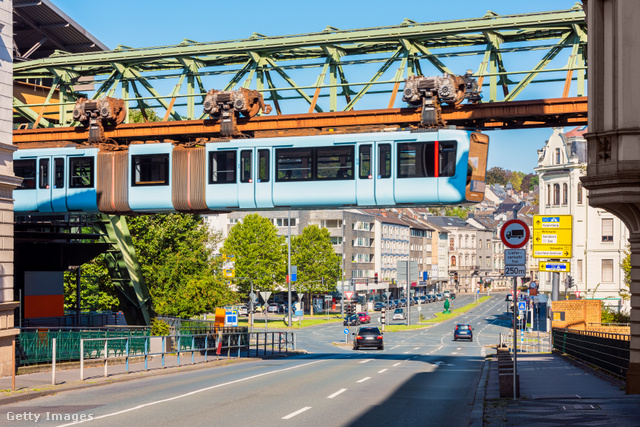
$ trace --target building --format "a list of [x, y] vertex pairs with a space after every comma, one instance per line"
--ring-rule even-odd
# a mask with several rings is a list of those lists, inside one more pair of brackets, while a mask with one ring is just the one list
[[[560, 292], [562, 296], [565, 290], [571, 293], [578, 291], [587, 298], [605, 299], [608, 305], [622, 305], [619, 292], [624, 288], [624, 273], [620, 266], [627, 255], [627, 249], [629, 232], [624, 224], [619, 218], [603, 209], [591, 207], [588, 203], [588, 191], [583, 188], [580, 178], [586, 174], [587, 151], [586, 140], [583, 136], [587, 129], [575, 129], [565, 134], [561, 128], [554, 128], [551, 136], [542, 149], [538, 151], [539, 157], [537, 171], [540, 181], [540, 204], [539, 209], [541, 215], [573, 215], [571, 273], [560, 273]], [[552, 272], [539, 274], [540, 290], [544, 292], [551, 292]], [[572, 276], [575, 288], [566, 289], [567, 275]]]

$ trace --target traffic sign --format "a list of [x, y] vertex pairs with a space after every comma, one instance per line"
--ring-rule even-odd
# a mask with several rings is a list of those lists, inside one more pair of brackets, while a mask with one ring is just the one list
[[522, 221], [517, 219], [513, 219], [506, 222], [502, 227], [500, 233], [501, 239], [505, 246], [512, 249], [517, 249], [523, 247], [528, 243], [530, 236], [529, 227]]
[[522, 301], [521, 301], [519, 302], [518, 303], [518, 310], [521, 311], [526, 311], [526, 302]]
[[271, 294], [271, 292], [269, 291], [265, 291], [263, 292], [259, 292], [260, 295], [265, 303], [267, 303], [268, 299]]
[[387, 299], [391, 296], [391, 292], [389, 291], [385, 291], [384, 294]]
[[[534, 215], [533, 226], [533, 258], [572, 258], [572, 215]], [[555, 271], [566, 271], [564, 270], [552, 270]]]
[[539, 261], [539, 271], [544, 272], [571, 272], [570, 266], [570, 262], [560, 261], [553, 262], [543, 261]]
[[352, 297], [354, 293], [353, 291], [345, 291], [344, 293], [345, 297], [349, 300], [351, 300]]
[[510, 277], [524, 277], [526, 274], [526, 270], [525, 266], [505, 266], [505, 276]]
[[345, 335], [349, 333], [349, 329], [347, 328], [346, 327], [343, 331]]
[[576, 298], [579, 299], [580, 297], [580, 291], [578, 290], [576, 290], [575, 293]]
[[526, 265], [526, 251], [523, 249], [506, 249], [504, 253], [504, 257], [505, 265]]

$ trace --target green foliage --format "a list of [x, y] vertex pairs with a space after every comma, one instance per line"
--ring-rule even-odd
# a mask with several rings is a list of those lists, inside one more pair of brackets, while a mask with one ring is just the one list
[[607, 306], [601, 301], [601, 323], [630, 323], [630, 316], [622, 313]]
[[514, 190], [518, 192], [521, 191], [521, 186], [523, 179], [525, 175], [524, 173], [515, 171], [517, 172], [513, 172], [509, 182], [511, 182], [512, 186], [513, 186]]
[[170, 334], [170, 328], [168, 324], [163, 321], [156, 318], [154, 318], [151, 322], [151, 335], [154, 336], [166, 336]]
[[[81, 309], [84, 311], [118, 311], [119, 302], [116, 289], [111, 280], [104, 260], [104, 256], [102, 255], [91, 261], [81, 266]], [[77, 276], [76, 271], [64, 272], [64, 310], [76, 310], [76, 302]]]
[[141, 110], [137, 109], [133, 109], [129, 110], [128, 122], [131, 123], [159, 122], [161, 119], [158, 115], [154, 109], [145, 108], [146, 120]]
[[524, 191], [533, 191], [535, 186], [539, 184], [539, 178], [537, 174], [528, 174], [523, 177], [521, 186], [521, 190]]
[[472, 211], [474, 209], [471, 207], [446, 207], [444, 211], [444, 216], [455, 217], [453, 216], [458, 217], [462, 219], [466, 219], [468, 217], [468, 213]]
[[508, 180], [507, 172], [503, 168], [499, 167], [493, 167], [487, 171], [486, 176], [486, 184], [489, 185], [497, 184], [506, 185]]
[[[291, 247], [292, 255], [292, 265], [297, 265], [297, 281], [295, 285], [296, 290], [305, 293], [310, 299], [313, 294], [330, 292], [336, 290], [337, 280], [341, 275], [340, 256], [336, 254], [331, 243], [329, 231], [325, 228], [320, 228], [316, 225], [309, 225], [303, 231], [301, 235], [292, 237]], [[320, 282], [324, 279], [324, 285]]]
[[621, 289], [619, 293], [623, 300], [629, 300], [630, 298], [631, 271], [631, 254], [630, 245], [628, 244], [626, 249], [625, 254], [626, 255], [621, 264], [621, 267], [624, 273], [624, 278], [623, 283]]
[[235, 255], [235, 272], [241, 292], [248, 293], [250, 289], [250, 282], [240, 278], [247, 278], [252, 280], [256, 291], [272, 291], [276, 289], [276, 284], [284, 282], [286, 271], [286, 249], [284, 236], [278, 236], [276, 228], [270, 220], [257, 214], [251, 214], [246, 216], [230, 230], [229, 234], [220, 252], [226, 255]]
[[220, 260], [213, 257], [212, 249], [220, 239], [220, 234], [213, 235], [200, 216], [188, 214], [173, 213], [160, 215], [132, 217], [128, 219], [128, 224], [145, 281], [151, 295], [154, 308], [156, 313], [187, 318], [209, 312], [218, 307], [236, 302], [236, 296], [226, 284], [221, 275]]

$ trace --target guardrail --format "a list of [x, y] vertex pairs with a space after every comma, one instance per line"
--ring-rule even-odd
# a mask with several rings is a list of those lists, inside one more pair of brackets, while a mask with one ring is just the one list
[[553, 350], [571, 356], [607, 371], [615, 376], [624, 379], [628, 368], [630, 348], [630, 335], [626, 334], [553, 328], [552, 332], [553, 336]]
[[[129, 374], [131, 358], [144, 358], [144, 370], [149, 370], [149, 364], [150, 358], [159, 356], [161, 360], [161, 368], [166, 368], [166, 356], [175, 354], [177, 359], [177, 365], [182, 366], [181, 355], [185, 353], [190, 354], [191, 364], [195, 364], [196, 352], [204, 356], [204, 362], [208, 362], [208, 357], [211, 352], [216, 356], [216, 360], [225, 353], [228, 359], [234, 355], [239, 359], [243, 354], [247, 357], [279, 353], [286, 353], [290, 350], [295, 350], [296, 342], [294, 332], [241, 332], [233, 333], [174, 335], [155, 337], [88, 338], [80, 340], [80, 380], [84, 381], [84, 369], [85, 361], [92, 360], [102, 360], [104, 367], [104, 377], [108, 376], [108, 369], [109, 361], [116, 359], [125, 359], [125, 371]], [[52, 374], [55, 385], [55, 364]]]
[[[522, 333], [517, 339], [517, 353], [551, 353], [551, 338], [550, 334], [545, 332], [546, 333]], [[509, 352], [513, 354], [513, 335], [510, 333], [500, 333], [499, 347], [504, 347], [508, 348]]]

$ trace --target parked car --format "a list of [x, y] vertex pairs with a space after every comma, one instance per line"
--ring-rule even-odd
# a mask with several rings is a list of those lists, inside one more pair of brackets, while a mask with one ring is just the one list
[[454, 341], [457, 341], [459, 339], [468, 339], [473, 342], [473, 329], [470, 324], [458, 324], [455, 326], [454, 335]]
[[398, 308], [396, 309], [395, 310], [392, 319], [393, 320], [404, 320], [406, 319], [406, 315], [404, 309], [402, 308]]
[[373, 307], [374, 309], [374, 311], [381, 311], [384, 307], [385, 309], [385, 303], [381, 302], [376, 302]]
[[362, 347], [375, 347], [380, 350], [384, 350], [383, 335], [381, 331], [380, 331], [378, 327], [362, 327], [354, 334], [353, 345], [353, 349], [357, 350]]
[[400, 298], [402, 299], [396, 300], [400, 303], [396, 305], [398, 306], [396, 307], [406, 307], [407, 305], [407, 300], [404, 298]]
[[438, 301], [442, 301], [444, 298], [443, 294], [439, 293], [435, 295], [437, 296], [436, 297]]
[[247, 306], [240, 306], [237, 311], [239, 316], [247, 316], [248, 314], [248, 310]]
[[356, 314], [359, 316], [361, 324], [362, 323], [370, 323], [371, 319], [369, 315], [365, 312], [360, 312]]
[[450, 298], [451, 296], [449, 291], [444, 291], [443, 294], [444, 298]]
[[427, 296], [423, 296], [425, 295], [419, 297], [420, 303], [420, 304], [424, 304], [428, 303]]
[[278, 304], [272, 303], [268, 305], [267, 312], [270, 313], [277, 313], [279, 312], [279, 308]]
[[345, 317], [343, 322], [343, 326], [356, 326], [361, 324], [360, 317], [357, 315], [352, 315]]

